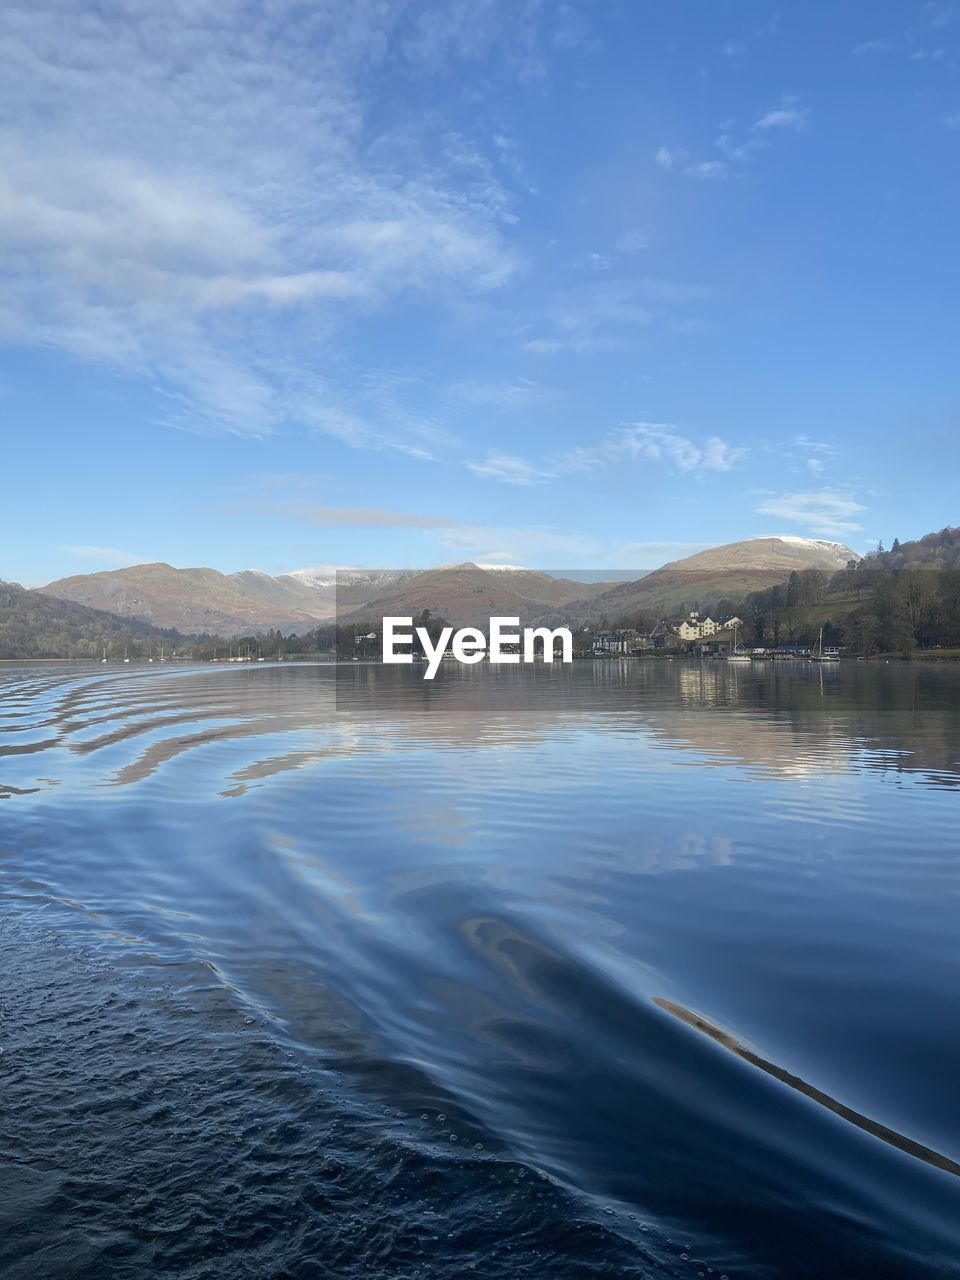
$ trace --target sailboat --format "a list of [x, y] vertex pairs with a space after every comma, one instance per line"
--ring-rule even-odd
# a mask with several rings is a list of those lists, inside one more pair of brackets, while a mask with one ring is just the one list
[[101, 659], [102, 664], [107, 664], [106, 645], [103, 648], [103, 655]]
[[125, 648], [124, 652], [124, 656], [123, 660], [125, 664], [130, 664], [130, 659], [127, 654], [127, 649]]
[[811, 654], [811, 660], [819, 662], [839, 662], [839, 652], [835, 649], [824, 651], [823, 644], [823, 628], [821, 627], [819, 631], [817, 644]]
[[737, 633], [738, 629], [736, 624], [733, 625], [733, 643], [730, 651], [726, 656], [726, 661], [738, 663], [749, 663], [751, 660], [749, 653], [740, 650], [738, 646], [737, 637]]

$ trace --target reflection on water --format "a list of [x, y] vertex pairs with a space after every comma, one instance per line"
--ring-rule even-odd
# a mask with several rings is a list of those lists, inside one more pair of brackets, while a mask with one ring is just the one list
[[0, 1257], [5, 1275], [230, 1277], [597, 1276], [939, 1277], [960, 1274], [960, 1036], [955, 995], [960, 977], [958, 823], [960, 672], [944, 667], [649, 662], [526, 668], [445, 668], [434, 682], [378, 665], [100, 670], [48, 666], [0, 668], [0, 952], [7, 1119], [0, 1128]]

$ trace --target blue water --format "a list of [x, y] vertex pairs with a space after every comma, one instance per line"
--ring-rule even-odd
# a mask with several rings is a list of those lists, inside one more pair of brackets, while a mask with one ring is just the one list
[[764, 664], [653, 660], [520, 669], [446, 666], [431, 684], [418, 671], [362, 664], [171, 667], [0, 666], [0, 1272], [5, 1278], [480, 1277], [960, 1277], [960, 669], [944, 666]]

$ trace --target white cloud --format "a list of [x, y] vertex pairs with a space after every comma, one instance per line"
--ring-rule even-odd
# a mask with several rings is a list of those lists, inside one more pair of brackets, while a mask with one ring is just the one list
[[725, 178], [727, 174], [727, 165], [721, 161], [704, 161], [691, 164], [686, 167], [685, 173], [689, 176], [704, 180], [716, 180]]
[[738, 459], [746, 453], [745, 448], [732, 446], [720, 437], [711, 436], [702, 444], [697, 444], [669, 424], [644, 422], [625, 426], [611, 433], [597, 445], [578, 448], [556, 460], [556, 469], [564, 472], [593, 471], [628, 461], [657, 462], [668, 463], [683, 473], [696, 473], [728, 471]]
[[[0, 106], [8, 124], [0, 129], [0, 265], [6, 285], [0, 327], [9, 341], [52, 347], [151, 381], [164, 392], [165, 420], [202, 430], [264, 433], [309, 406], [316, 429], [351, 435], [350, 403], [316, 373], [335, 345], [339, 354], [352, 322], [406, 294], [458, 306], [465, 295], [497, 289], [518, 265], [507, 245], [511, 198], [494, 173], [503, 137], [486, 157], [476, 144], [410, 108], [392, 110], [386, 126], [376, 96], [387, 57], [425, 68], [484, 58], [495, 45], [514, 69], [531, 67], [550, 17], [494, 0], [479, 5], [458, 0], [442, 13], [416, 14], [398, 0], [359, 0], [351, 6], [234, 0], [188, 5], [112, 0], [93, 7], [50, 0], [16, 0], [0, 9]], [[418, 449], [400, 431], [359, 429], [355, 442]]]
[[614, 262], [609, 255], [602, 254], [595, 251], [590, 251], [584, 255], [582, 260], [583, 264], [596, 271], [606, 271], [610, 269]]
[[794, 106], [784, 105], [767, 112], [756, 121], [753, 127], [756, 130], [764, 130], [784, 128], [800, 131], [805, 126], [807, 115], [806, 111]]
[[832, 454], [835, 450], [833, 444], [827, 442], [812, 440], [805, 434], [802, 433], [795, 436], [792, 441], [793, 446], [797, 448], [815, 453], [826, 454]]
[[542, 318], [548, 330], [546, 334], [527, 339], [523, 345], [526, 350], [538, 354], [553, 354], [567, 350], [576, 351], [615, 349], [623, 344], [625, 332], [638, 326], [647, 326], [654, 320], [651, 310], [639, 299], [636, 285], [628, 281], [618, 280], [587, 285], [561, 293], [547, 308]]
[[591, 561], [600, 558], [606, 550], [606, 544], [594, 536], [546, 527], [531, 527], [489, 526], [477, 524], [460, 526], [442, 534], [443, 544], [474, 561], [504, 561], [514, 564], [530, 564], [547, 554]]
[[271, 513], [288, 516], [306, 524], [325, 527], [439, 529], [449, 529], [459, 522], [450, 518], [424, 515], [383, 508], [350, 507], [288, 502], [267, 507]]
[[944, 117], [944, 122], [947, 128], [951, 130], [960, 130], [960, 111]]
[[88, 561], [101, 562], [119, 567], [149, 562], [150, 557], [127, 552], [117, 548], [92, 545], [70, 545], [62, 548], [69, 555]]
[[595, 445], [578, 447], [540, 462], [531, 462], [508, 453], [493, 450], [483, 460], [466, 464], [479, 477], [522, 486], [537, 485], [566, 476], [599, 471], [633, 462], [658, 463], [669, 466], [682, 473], [695, 475], [729, 471], [747, 449], [733, 445], [717, 436], [711, 436], [699, 444], [669, 424], [641, 422], [622, 427], [610, 433]]
[[846, 490], [825, 488], [814, 491], [787, 493], [768, 497], [755, 509], [758, 514], [782, 518], [805, 527], [813, 533], [828, 537], [845, 535], [862, 531], [862, 525], [854, 518], [867, 508]]
[[488, 382], [469, 380], [454, 383], [446, 388], [446, 394], [454, 403], [471, 407], [494, 408], [506, 411], [530, 408], [555, 402], [557, 398], [557, 391], [534, 380], [522, 378], [509, 381], [492, 381]]
[[747, 129], [734, 130], [735, 122], [728, 120], [720, 124], [721, 131], [713, 146], [724, 156], [723, 160], [711, 159], [687, 162], [686, 153], [669, 151], [661, 146], [655, 157], [655, 162], [665, 169], [677, 168], [682, 162], [682, 172], [688, 177], [705, 181], [717, 181], [725, 178], [770, 148], [772, 132], [780, 130], [799, 132], [806, 127], [808, 110], [796, 104], [796, 98], [785, 94], [777, 106], [765, 112]]
[[713, 544], [702, 542], [664, 541], [626, 542], [608, 554], [606, 558], [609, 563], [615, 563], [625, 569], [631, 569], [635, 571], [652, 570], [674, 560], [685, 558], [707, 549]]
[[557, 295], [539, 319], [538, 328], [545, 331], [523, 341], [524, 349], [532, 353], [550, 355], [566, 351], [616, 350], [628, 343], [636, 329], [651, 325], [660, 311], [702, 300], [710, 294], [704, 286], [646, 276], [599, 281], [567, 290]]
[[466, 464], [469, 470], [481, 478], [497, 480], [514, 485], [525, 486], [540, 484], [555, 477], [553, 473], [529, 463], [519, 457], [503, 452], [491, 451], [483, 460]]
[[934, 2], [923, 4], [924, 25], [927, 30], [941, 30], [951, 25], [954, 18], [954, 12], [953, 7]]
[[617, 251], [623, 254], [631, 255], [639, 253], [649, 249], [651, 241], [649, 233], [642, 230], [633, 230], [623, 233], [618, 239], [616, 245]]

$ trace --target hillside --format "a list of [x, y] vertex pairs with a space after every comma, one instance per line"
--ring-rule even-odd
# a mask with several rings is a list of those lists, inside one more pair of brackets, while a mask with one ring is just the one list
[[335, 616], [337, 602], [360, 603], [393, 586], [408, 574], [390, 571], [375, 572], [310, 569], [273, 577], [261, 571], [247, 570], [226, 574], [210, 568], [176, 568], [164, 562], [74, 576], [58, 580], [40, 589], [44, 594], [186, 633], [209, 633], [223, 637], [279, 629], [289, 634], [303, 634]]
[[949, 570], [960, 569], [960, 527], [947, 527], [937, 532], [928, 534], [919, 539], [901, 544], [896, 540], [889, 551], [872, 554], [865, 559], [865, 567], [898, 571], [908, 569], [928, 569]]
[[456, 625], [486, 625], [490, 616], [519, 616], [524, 623], [548, 611], [565, 613], [570, 604], [609, 588], [608, 582], [591, 585], [533, 570], [466, 563], [413, 573], [369, 602], [338, 608], [338, 621], [349, 622], [390, 615], [411, 616], [427, 609]]
[[185, 637], [172, 630], [162, 630], [138, 621], [125, 619], [78, 604], [45, 596], [17, 585], [0, 581], [0, 659], [40, 658], [99, 658], [106, 647], [108, 656], [122, 657], [125, 647], [132, 656], [148, 655], [164, 644], [170, 651], [183, 643]]
[[568, 605], [570, 617], [576, 623], [589, 623], [603, 618], [616, 619], [636, 613], [666, 614], [697, 606], [707, 610], [722, 599], [735, 600], [785, 581], [793, 571], [814, 568], [834, 572], [859, 559], [858, 554], [842, 544], [785, 535], [758, 538], [722, 545], [670, 563], [638, 580], [619, 584]]
[[207, 632], [224, 636], [279, 627], [292, 632], [305, 632], [333, 614], [334, 589], [331, 585], [325, 595], [321, 589], [290, 576], [277, 578], [253, 570], [227, 575], [208, 568], [177, 569], [163, 562], [70, 577], [50, 583], [41, 589], [44, 594], [164, 628], [175, 628], [185, 633]]
[[412, 615], [428, 609], [459, 625], [485, 620], [494, 614], [518, 616], [523, 620], [584, 623], [641, 612], [672, 612], [698, 604], [706, 609], [721, 598], [740, 597], [785, 580], [793, 570], [811, 567], [836, 570], [857, 556], [842, 544], [787, 536], [754, 539], [709, 549], [627, 582], [588, 584], [524, 568], [461, 564], [420, 571], [307, 569], [275, 577], [251, 569], [227, 575], [211, 568], [176, 568], [162, 562], [63, 578], [40, 589], [44, 594], [162, 628], [224, 636], [280, 630], [287, 634], [305, 634], [336, 616], [347, 623], [376, 614]]

